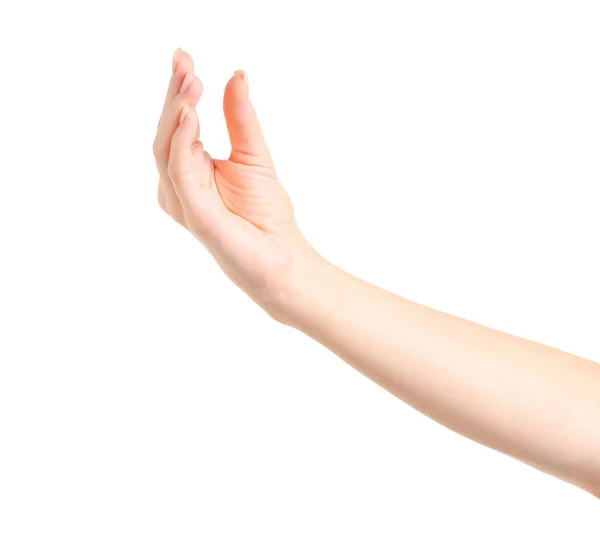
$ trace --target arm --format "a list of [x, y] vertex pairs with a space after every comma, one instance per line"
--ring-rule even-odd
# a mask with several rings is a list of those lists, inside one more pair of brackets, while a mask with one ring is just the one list
[[173, 70], [153, 150], [160, 177], [158, 195], [160, 207], [199, 240], [209, 250], [226, 275], [276, 320], [295, 327], [317, 340], [368, 377], [429, 417], [468, 437], [572, 483], [600, 497], [600, 365], [584, 359], [415, 304], [344, 273], [318, 256], [298, 230], [289, 198], [280, 183], [249, 96], [247, 75], [237, 71], [227, 85], [224, 95], [224, 111], [232, 149], [228, 160], [212, 159], [198, 139], [200, 126], [195, 107], [202, 93], [202, 83], [194, 76], [192, 59], [185, 52], [176, 51]]
[[414, 303], [349, 275], [314, 254], [303, 257], [287, 290], [277, 303], [275, 318], [302, 331], [318, 341], [365, 375], [413, 407], [440, 423], [465, 436], [583, 488], [600, 497], [600, 365], [549, 347], [503, 333]]

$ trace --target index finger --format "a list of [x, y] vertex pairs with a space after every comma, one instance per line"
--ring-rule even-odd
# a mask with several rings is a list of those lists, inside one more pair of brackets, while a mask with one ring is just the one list
[[190, 74], [194, 74], [194, 64], [190, 55], [181, 49], [177, 49], [173, 55], [172, 74], [169, 84], [162, 112], [161, 117], [168, 108], [174, 98], [179, 92], [184, 79]]

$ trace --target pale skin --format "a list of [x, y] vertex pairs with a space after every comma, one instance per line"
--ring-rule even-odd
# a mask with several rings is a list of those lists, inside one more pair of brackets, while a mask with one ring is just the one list
[[274, 319], [293, 327], [314, 338], [367, 377], [429, 417], [471, 439], [575, 485], [600, 498], [600, 364], [416, 304], [345, 273], [321, 257], [298, 230], [291, 202], [278, 178], [249, 95], [247, 74], [238, 70], [229, 81], [224, 92], [224, 112], [232, 148], [229, 160], [212, 159], [199, 140], [200, 125], [195, 108], [202, 94], [202, 82], [195, 76], [192, 58], [182, 50], [175, 51], [172, 74], [153, 149], [159, 173], [158, 200], [161, 208], [191, 233], [207, 248], [226, 275]]

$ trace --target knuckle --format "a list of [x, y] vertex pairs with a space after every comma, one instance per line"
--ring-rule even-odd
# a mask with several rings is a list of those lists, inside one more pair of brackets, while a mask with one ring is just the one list
[[178, 115], [185, 103], [185, 98], [186, 100], [185, 94], [179, 93], [173, 99], [169, 107], [168, 112], [169, 116], [174, 120]]

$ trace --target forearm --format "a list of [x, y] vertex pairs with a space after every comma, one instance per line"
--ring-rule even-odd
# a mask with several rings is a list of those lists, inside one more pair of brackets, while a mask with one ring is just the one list
[[600, 365], [543, 345], [522, 339], [419, 305], [376, 287], [347, 274], [315, 255], [298, 264], [288, 292], [281, 302], [280, 319], [317, 340], [361, 372], [415, 408], [444, 425], [470, 438], [596, 493], [600, 480]]

